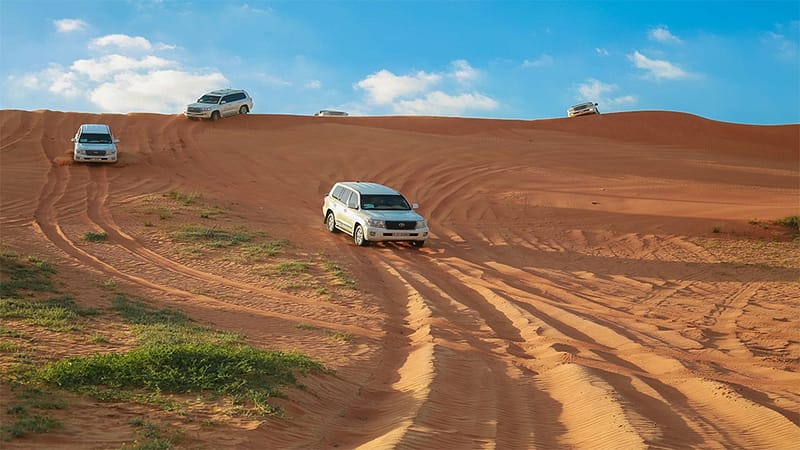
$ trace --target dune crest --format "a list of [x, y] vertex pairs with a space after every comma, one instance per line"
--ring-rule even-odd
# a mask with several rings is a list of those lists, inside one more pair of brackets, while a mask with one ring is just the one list
[[[0, 234], [3, 250], [43, 258], [57, 267], [61, 288], [86, 307], [108, 308], [110, 293], [98, 285], [111, 279], [118, 289], [182, 311], [195, 320], [246, 336], [249, 343], [268, 349], [297, 350], [336, 370], [336, 375], [312, 375], [280, 402], [287, 416], [262, 420], [230, 417], [211, 407], [197, 407], [195, 422], [139, 404], [104, 404], [85, 397], [71, 397], [69, 410], [53, 412], [64, 428], [3, 443], [10, 448], [103, 448], [133, 442], [137, 431], [128, 421], [143, 414], [186, 431], [181, 446], [217, 448], [794, 448], [800, 440], [800, 250], [796, 231], [773, 222], [799, 213], [800, 125], [762, 126], [721, 123], [682, 113], [649, 111], [533, 121], [424, 117], [314, 117], [252, 114], [210, 122], [192, 122], [179, 115], [74, 113], [4, 110], [0, 112]], [[319, 207], [332, 184], [343, 179], [389, 184], [419, 204], [434, 234], [423, 249], [388, 243], [358, 249], [346, 236], [326, 232]], [[294, 266], [244, 248], [200, 249], [175, 237], [192, 226], [247, 231], [277, 245]], [[112, 165], [72, 164], [69, 139], [81, 123], [108, 123], [119, 140], [120, 161]], [[115, 348], [89, 341], [62, 341], [35, 327], [5, 321], [47, 343], [36, 348], [44, 359], [122, 349], [134, 344], [120, 340]], [[94, 244], [81, 238], [87, 231], [106, 233], [105, 243]], [[14, 358], [4, 352], [0, 366], [8, 369]], [[13, 393], [3, 384], [0, 399], [9, 400]]]

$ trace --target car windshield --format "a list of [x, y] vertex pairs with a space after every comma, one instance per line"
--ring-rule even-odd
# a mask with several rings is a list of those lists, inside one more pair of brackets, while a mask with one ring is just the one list
[[222, 96], [212, 95], [205, 95], [199, 99], [198, 102], [199, 103], [214, 104], [218, 104], [221, 97]]
[[411, 208], [405, 199], [399, 195], [361, 195], [361, 208], [365, 210], [410, 210]]
[[104, 144], [108, 144], [112, 143], [112, 139], [109, 134], [97, 133], [84, 133], [80, 135], [79, 142], [81, 143]]

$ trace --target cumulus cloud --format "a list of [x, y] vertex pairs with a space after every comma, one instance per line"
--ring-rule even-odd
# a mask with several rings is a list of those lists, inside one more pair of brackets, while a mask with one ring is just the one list
[[584, 99], [590, 100], [600, 98], [605, 94], [613, 91], [617, 89], [617, 86], [613, 84], [607, 84], [595, 79], [588, 79], [587, 82], [583, 83], [578, 86], [579, 100]]
[[397, 75], [385, 69], [379, 71], [354, 84], [354, 88], [364, 90], [366, 94], [366, 102], [362, 105], [355, 105], [353, 109], [369, 111], [377, 107], [397, 114], [412, 115], [460, 115], [469, 111], [492, 110], [500, 106], [496, 100], [476, 92], [464, 92], [472, 82], [480, 78], [480, 71], [474, 68], [465, 60], [451, 61], [449, 71], [431, 73], [420, 71], [410, 75]]
[[186, 104], [188, 99], [194, 99], [198, 92], [204, 92], [230, 83], [221, 73], [199, 74], [194, 74], [178, 70], [156, 70], [143, 73], [130, 71], [116, 74], [112, 79], [97, 86], [88, 93], [91, 101], [105, 111], [119, 112], [128, 111], [153, 112], [179, 112]]
[[79, 73], [84, 74], [94, 81], [102, 81], [111, 77], [116, 73], [141, 70], [159, 69], [173, 66], [177, 63], [159, 57], [150, 55], [139, 59], [121, 55], [107, 55], [100, 58], [86, 59], [77, 60], [72, 63], [71, 69]]
[[523, 63], [523, 67], [530, 67], [537, 68], [548, 67], [552, 66], [554, 61], [552, 57], [546, 54], [542, 54], [537, 58], [533, 60], [525, 60]]
[[85, 29], [89, 26], [86, 22], [80, 19], [61, 19], [59, 20], [54, 20], [53, 22], [55, 26], [57, 31], [61, 33], [67, 33], [75, 31], [80, 31]]
[[648, 37], [653, 40], [664, 43], [682, 43], [681, 39], [671, 33], [666, 26], [660, 26], [653, 28], [648, 31]]
[[690, 74], [674, 64], [664, 60], [657, 60], [648, 58], [636, 50], [634, 53], [628, 56], [637, 68], [647, 71], [647, 76], [658, 80], [663, 79], [679, 79], [688, 78]]
[[114, 48], [125, 51], [137, 50], [144, 51], [150, 51], [153, 47], [149, 40], [143, 37], [133, 37], [122, 34], [111, 34], [92, 40], [89, 45], [89, 49], [97, 49]]
[[397, 103], [394, 107], [394, 111], [399, 114], [412, 115], [462, 115], [467, 112], [473, 110], [491, 110], [495, 109], [499, 106], [498, 102], [484, 95], [471, 93], [456, 95], [449, 95], [440, 91], [435, 91], [427, 94], [421, 98], [410, 100], [404, 100]]
[[408, 95], [423, 92], [430, 86], [440, 80], [442, 76], [435, 74], [431, 74], [421, 71], [414, 75], [398, 76], [387, 70], [384, 69], [380, 71], [370, 75], [356, 84], [357, 87], [366, 90], [371, 101], [377, 104], [388, 104], [397, 98]]
[[477, 79], [479, 73], [465, 60], [457, 60], [452, 62], [452, 66], [454, 69], [452, 75], [455, 79], [462, 83], [467, 83], [472, 80]]
[[[44, 92], [66, 99], [82, 99], [92, 103], [100, 110], [108, 112], [152, 112], [171, 113], [178, 112], [199, 93], [230, 84], [224, 75], [215, 71], [195, 71], [183, 69], [178, 62], [152, 54], [172, 47], [167, 45], [152, 46], [146, 38], [116, 34], [104, 36], [90, 41], [89, 50], [112, 50], [111, 54], [74, 60], [68, 67], [52, 63], [46, 70], [8, 78], [9, 85], [20, 92]], [[142, 51], [149, 53], [141, 56]]]
[[604, 83], [595, 79], [589, 79], [577, 86], [577, 94], [575, 99], [579, 101], [594, 101], [600, 103], [600, 105], [612, 106], [622, 106], [633, 105], [639, 100], [633, 95], [612, 96], [619, 88], [616, 84]]

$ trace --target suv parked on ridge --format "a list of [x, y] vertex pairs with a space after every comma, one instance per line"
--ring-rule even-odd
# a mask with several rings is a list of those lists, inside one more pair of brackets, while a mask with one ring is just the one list
[[195, 103], [187, 105], [184, 115], [190, 119], [208, 119], [215, 121], [223, 117], [239, 114], [246, 114], [252, 110], [253, 105], [253, 101], [246, 91], [242, 90], [223, 89], [208, 92], [200, 98]]
[[354, 182], [337, 182], [325, 197], [322, 208], [323, 218], [329, 232], [343, 231], [352, 236], [356, 245], [365, 246], [374, 241], [406, 241], [417, 247], [422, 247], [429, 235], [427, 221], [413, 210], [418, 208], [418, 203], [411, 204], [397, 191], [381, 184], [358, 181]]
[[598, 104], [593, 102], [587, 102], [572, 106], [572, 107], [567, 110], [568, 117], [573, 117], [592, 114], [601, 114], [597, 108]]
[[71, 140], [74, 144], [73, 155], [73, 161], [102, 162], [117, 163], [117, 148], [116, 144], [120, 141], [114, 137], [108, 125], [104, 124], [81, 124], [75, 135]]

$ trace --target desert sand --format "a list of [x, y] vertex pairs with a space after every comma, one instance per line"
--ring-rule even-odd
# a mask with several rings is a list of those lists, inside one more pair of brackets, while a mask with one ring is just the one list
[[[180, 448], [617, 449], [656, 448], [796, 449], [800, 444], [800, 246], [794, 231], [771, 222], [800, 213], [800, 125], [764, 126], [724, 123], [678, 112], [646, 111], [530, 121], [427, 117], [315, 117], [252, 114], [210, 122], [192, 122], [177, 114], [99, 114], [0, 110], [0, 230], [3, 248], [45, 259], [58, 268], [61, 291], [74, 293], [78, 304], [99, 307], [109, 304], [109, 292], [97, 286], [105, 280], [156, 305], [177, 309], [198, 321], [243, 334], [251, 344], [268, 349], [299, 350], [336, 371], [303, 378], [307, 390], [292, 390], [280, 402], [287, 416], [260, 420], [220, 416], [212, 426], [142, 404], [105, 403], [72, 394], [67, 410], [53, 412], [64, 428], [3, 443], [2, 448], [117, 448], [134, 440], [130, 418], [142, 417], [184, 430]], [[377, 244], [359, 249], [348, 236], [325, 231], [320, 204], [333, 183], [344, 180], [375, 181], [399, 189], [429, 221], [433, 236], [420, 250], [405, 244]], [[223, 252], [197, 257], [169, 238], [168, 231], [184, 223], [245, 227], [288, 242], [286, 254], [297, 260], [335, 262], [356, 284], [352, 290], [309, 277], [295, 284], [269, 277]], [[120, 140], [120, 161], [113, 165], [72, 164], [70, 139], [80, 123], [108, 123]], [[65, 341], [28, 326], [46, 359], [126, 348], [110, 329], [108, 346], [78, 336]], [[168, 201], [168, 192], [196, 193], [215, 214], [204, 214]], [[80, 239], [88, 231], [106, 231], [108, 241], [98, 246]]]

